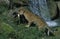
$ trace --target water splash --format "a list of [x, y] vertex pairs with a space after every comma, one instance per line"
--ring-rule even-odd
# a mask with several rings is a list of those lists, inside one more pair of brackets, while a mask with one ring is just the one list
[[49, 27], [53, 27], [57, 26], [57, 22], [53, 21], [48, 21], [45, 23], [47, 23]]

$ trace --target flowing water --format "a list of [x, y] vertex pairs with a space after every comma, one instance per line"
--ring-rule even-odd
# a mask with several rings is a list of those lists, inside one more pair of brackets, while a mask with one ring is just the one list
[[33, 13], [39, 15], [37, 16], [41, 16], [44, 20], [48, 21], [46, 20], [50, 20], [50, 16], [49, 9], [48, 9], [46, 0], [31, 0], [29, 1], [30, 3], [30, 8]]
[[32, 12], [37, 15], [43, 18], [49, 26], [57, 26], [59, 24], [57, 22], [53, 21], [51, 21], [51, 17], [47, 4], [46, 0], [29, 0], [30, 6], [31, 7], [29, 7]]

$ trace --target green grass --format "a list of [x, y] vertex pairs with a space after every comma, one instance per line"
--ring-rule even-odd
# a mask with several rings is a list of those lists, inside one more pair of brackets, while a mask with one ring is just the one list
[[[16, 25], [14, 22], [10, 22], [14, 20], [10, 18], [10, 17], [7, 15], [9, 13], [7, 12], [8, 10], [5, 7], [0, 8], [0, 12], [2, 12], [2, 14], [0, 14], [0, 39], [9, 39], [9, 38], [14, 38], [14, 39], [60, 39], [60, 27], [56, 27], [52, 29], [58, 29], [58, 31], [55, 32], [55, 36], [47, 36], [43, 34], [41, 31], [38, 31], [37, 27], [29, 27], [29, 28], [26, 28], [25, 25], [21, 24], [20, 25]], [[3, 8], [3, 9], [2, 8]], [[2, 9], [2, 10], [1, 10]], [[9, 21], [8, 20], [9, 20]]]

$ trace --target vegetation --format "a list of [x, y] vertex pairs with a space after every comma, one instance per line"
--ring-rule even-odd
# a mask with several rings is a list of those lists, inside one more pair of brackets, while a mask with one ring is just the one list
[[34, 27], [26, 28], [25, 25], [21, 24], [20, 25], [16, 25], [13, 20], [13, 18], [8, 15], [9, 10], [8, 10], [6, 5], [2, 5], [1, 7], [0, 5], [0, 39], [60, 39], [60, 27], [56, 27], [52, 29], [57, 29], [59, 30], [55, 32], [55, 36], [47, 36], [42, 33], [42, 32], [37, 30], [37, 27]]

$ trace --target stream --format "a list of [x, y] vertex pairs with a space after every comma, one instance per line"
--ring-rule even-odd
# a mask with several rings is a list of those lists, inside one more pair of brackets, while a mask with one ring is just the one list
[[43, 18], [50, 27], [52, 27], [59, 26], [60, 24], [59, 19], [57, 23], [57, 20], [53, 21], [51, 21], [51, 17], [47, 4], [46, 0], [29, 0], [29, 4], [30, 6], [29, 7], [32, 12], [37, 15]]

